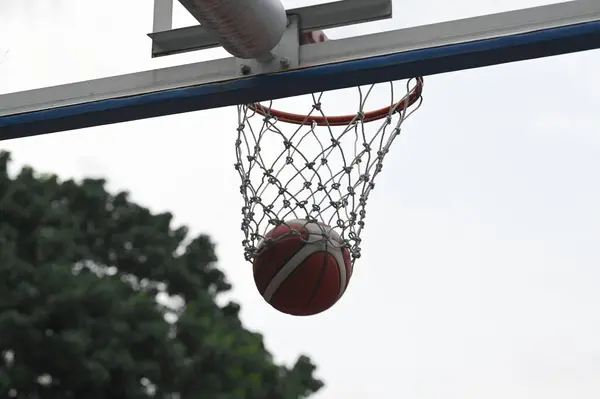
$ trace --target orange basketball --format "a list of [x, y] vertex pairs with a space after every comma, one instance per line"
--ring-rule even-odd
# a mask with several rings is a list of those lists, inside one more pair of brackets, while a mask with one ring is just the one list
[[346, 289], [352, 274], [352, 266], [349, 249], [343, 247], [340, 235], [327, 225], [303, 220], [294, 220], [280, 225], [269, 232], [259, 246], [258, 253], [253, 264], [253, 272], [256, 285], [263, 298], [276, 309], [287, 314], [299, 316], [315, 315], [328, 309], [340, 299]]

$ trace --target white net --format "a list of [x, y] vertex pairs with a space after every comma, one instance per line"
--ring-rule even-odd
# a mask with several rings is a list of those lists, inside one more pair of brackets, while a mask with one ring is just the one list
[[[361, 233], [365, 225], [367, 200], [394, 140], [400, 135], [402, 124], [422, 104], [422, 78], [329, 92], [278, 101], [277, 109], [293, 109], [307, 114], [299, 115], [276, 111], [274, 103], [237, 106], [239, 122], [236, 146], [237, 161], [235, 167], [241, 178], [240, 190], [244, 200], [242, 228], [245, 237], [243, 243], [246, 259], [252, 261], [256, 256], [260, 243], [268, 232], [277, 226], [293, 220], [324, 223], [337, 231], [343, 243], [350, 251], [353, 262], [360, 257]], [[350, 102], [353, 108], [350, 115], [333, 117], [328, 115], [336, 114]], [[378, 109], [374, 112], [367, 112], [368, 109]]]

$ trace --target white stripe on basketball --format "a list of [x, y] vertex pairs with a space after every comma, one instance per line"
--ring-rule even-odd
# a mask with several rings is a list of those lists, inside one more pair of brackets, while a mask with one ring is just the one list
[[[299, 220], [294, 220], [286, 223], [290, 225], [299, 225], [304, 227], [309, 233], [307, 243], [284, 265], [269, 283], [264, 292], [263, 296], [266, 301], [270, 301], [277, 290], [281, 285], [293, 272], [298, 266], [312, 254], [316, 252], [326, 252], [332, 255], [336, 261], [339, 269], [340, 279], [340, 290], [337, 298], [342, 296], [345, 290], [347, 284], [346, 267], [342, 251], [339, 247], [341, 244], [341, 239], [337, 233], [332, 229], [327, 229], [324, 233], [324, 227], [314, 223], [309, 223]], [[323, 233], [330, 235], [329, 246], [323, 241]]]
[[[263, 296], [269, 302], [279, 287], [304, 260], [316, 250], [324, 250], [324, 245], [316, 243], [311, 244], [307, 244], [296, 253], [279, 271], [269, 283], [263, 295]], [[323, 247], [323, 249], [319, 248]]]

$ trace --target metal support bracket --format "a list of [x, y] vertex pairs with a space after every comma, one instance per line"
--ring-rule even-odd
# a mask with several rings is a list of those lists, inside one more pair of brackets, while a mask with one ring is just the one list
[[[362, 23], [392, 18], [392, 0], [341, 0], [338, 1], [293, 9], [285, 11], [289, 17], [294, 16], [298, 17], [300, 32], [306, 32], [333, 28]], [[152, 57], [157, 57], [211, 48], [219, 46], [218, 40], [214, 34], [200, 25], [174, 29], [169, 25], [172, 20], [172, 0], [154, 0], [155, 4], [154, 27], [153, 33], [147, 34], [152, 40]]]
[[401, 29], [329, 41], [300, 47], [300, 66], [293, 70], [239, 79], [237, 61], [231, 57], [150, 70], [0, 95], [0, 141], [10, 139], [208, 109], [297, 96], [313, 93], [494, 65], [595, 49], [600, 49], [600, 0], [577, 0], [537, 7]]
[[280, 41], [268, 56], [261, 60], [247, 59], [236, 58], [236, 62], [239, 67], [238, 76], [249, 76], [261, 74], [278, 72], [297, 68], [299, 64], [300, 47], [299, 40], [300, 31], [299, 26], [299, 18], [293, 15], [288, 17], [288, 25], [286, 30]]

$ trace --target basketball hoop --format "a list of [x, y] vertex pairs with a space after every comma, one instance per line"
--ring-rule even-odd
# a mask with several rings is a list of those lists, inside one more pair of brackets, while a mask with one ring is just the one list
[[[236, 167], [241, 179], [240, 190], [244, 201], [242, 228], [244, 235], [243, 245], [246, 259], [251, 262], [255, 259], [268, 232], [289, 220], [303, 220], [331, 226], [341, 238], [342, 245], [349, 249], [353, 262], [361, 256], [361, 234], [365, 225], [367, 199], [383, 166], [383, 161], [395, 140], [400, 134], [403, 123], [422, 103], [423, 78], [418, 77], [404, 82], [393, 82], [311, 95], [300, 98], [279, 100], [276, 108], [273, 103], [238, 105], [238, 136], [236, 142]], [[301, 39], [304, 44], [327, 39], [321, 32], [312, 32]], [[351, 113], [337, 111], [352, 98], [354, 99]], [[305, 106], [306, 113], [291, 113], [282, 109], [295, 109]], [[369, 103], [374, 97], [380, 102], [379, 107]], [[325, 101], [325, 96], [338, 96], [334, 101]]]

